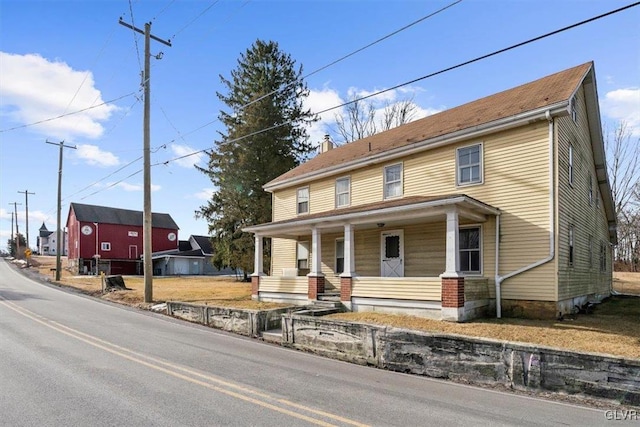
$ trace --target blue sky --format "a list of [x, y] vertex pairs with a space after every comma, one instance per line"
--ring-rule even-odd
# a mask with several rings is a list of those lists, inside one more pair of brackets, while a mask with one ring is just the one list
[[[152, 210], [170, 214], [180, 227], [180, 239], [185, 240], [192, 234], [207, 235], [207, 222], [193, 218], [213, 189], [207, 177], [194, 169], [193, 164], [205, 165], [206, 158], [196, 155], [162, 164], [181, 155], [212, 147], [222, 125], [215, 119], [224, 107], [214, 93], [224, 90], [218, 75], [229, 76], [239, 57], [257, 39], [276, 41], [308, 74], [453, 2], [449, 1], [301, 1], [224, 1], [119, 0], [57, 1], [0, 0], [0, 248], [4, 249], [11, 232], [12, 202], [18, 202], [19, 231], [25, 234], [25, 196], [17, 191], [36, 193], [29, 196], [29, 230], [31, 247], [35, 247], [38, 227], [44, 222], [51, 231], [55, 230], [56, 214], [58, 147], [44, 143], [48, 140], [78, 146], [78, 150], [64, 150], [63, 201], [62, 215], [64, 224], [70, 202], [143, 210], [141, 161], [143, 104], [140, 90], [143, 38], [117, 23], [120, 17], [142, 29], [145, 22], [152, 22], [152, 34], [172, 41], [172, 48], [152, 41], [151, 53], [165, 53], [161, 60], [151, 59], [151, 128], [152, 164], [162, 163], [152, 168]], [[352, 94], [365, 94], [388, 88], [631, 3], [611, 0], [555, 1], [462, 1], [436, 15], [307, 78], [311, 94], [306, 104], [315, 112], [343, 103]], [[412, 98], [416, 105], [417, 117], [447, 109], [591, 60], [595, 63], [602, 117], [607, 124], [626, 119], [635, 135], [640, 135], [640, 6], [546, 39], [384, 94], [379, 103]], [[335, 112], [326, 113], [310, 132], [313, 141], [319, 143], [324, 133], [331, 133], [336, 141]], [[30, 124], [107, 102], [102, 106], [36, 125]]]

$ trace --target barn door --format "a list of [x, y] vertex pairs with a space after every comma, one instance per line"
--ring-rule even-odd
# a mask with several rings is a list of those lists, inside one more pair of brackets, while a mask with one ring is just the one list
[[404, 265], [403, 261], [404, 257], [403, 238], [403, 230], [396, 230], [392, 231], [382, 232], [381, 237], [381, 277], [404, 277]]

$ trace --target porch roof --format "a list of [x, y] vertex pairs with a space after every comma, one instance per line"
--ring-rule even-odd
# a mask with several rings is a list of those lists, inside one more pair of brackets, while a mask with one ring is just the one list
[[480, 222], [486, 221], [488, 215], [499, 215], [501, 210], [464, 194], [434, 196], [413, 196], [337, 209], [313, 214], [302, 215], [292, 219], [285, 220], [244, 227], [243, 231], [254, 233], [258, 235], [273, 237], [294, 238], [299, 235], [309, 233], [313, 227], [329, 231], [340, 231], [345, 224], [350, 224], [360, 228], [364, 228], [388, 225], [405, 224], [439, 217], [443, 219], [447, 211], [451, 209], [456, 209], [461, 217]]

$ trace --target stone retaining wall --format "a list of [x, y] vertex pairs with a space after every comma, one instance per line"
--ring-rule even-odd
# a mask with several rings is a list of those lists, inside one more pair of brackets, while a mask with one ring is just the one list
[[279, 329], [281, 326], [282, 315], [290, 312], [292, 308], [286, 308], [267, 310], [255, 310], [228, 308], [193, 304], [178, 302], [167, 302], [167, 314], [172, 316], [178, 318], [246, 336], [256, 337], [260, 336], [261, 332], [271, 329]]
[[283, 316], [283, 343], [295, 348], [350, 362], [396, 371], [473, 384], [500, 384], [510, 388], [533, 391], [548, 391], [581, 394], [614, 400], [626, 405], [640, 405], [640, 361], [594, 354], [569, 352], [556, 349], [484, 339], [414, 331], [395, 328], [352, 323], [291, 314]]

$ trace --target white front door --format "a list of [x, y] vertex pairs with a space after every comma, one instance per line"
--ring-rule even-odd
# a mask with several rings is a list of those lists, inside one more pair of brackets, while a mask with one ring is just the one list
[[404, 257], [403, 238], [403, 231], [401, 230], [381, 232], [381, 277], [404, 277], [404, 265], [403, 261]]

